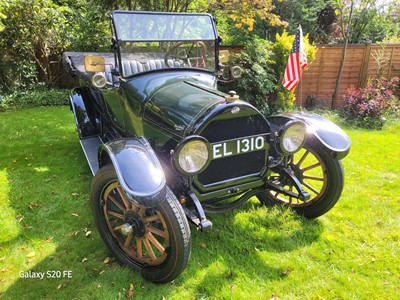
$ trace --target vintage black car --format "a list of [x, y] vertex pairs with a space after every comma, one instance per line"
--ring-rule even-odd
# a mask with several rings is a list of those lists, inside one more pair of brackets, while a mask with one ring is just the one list
[[202, 232], [213, 227], [206, 214], [226, 212], [238, 207], [255, 195], [263, 204], [287, 206], [308, 218], [318, 217], [330, 210], [338, 200], [343, 189], [344, 175], [341, 160], [349, 153], [350, 139], [340, 128], [321, 116], [305, 113], [294, 113], [267, 117], [233, 92], [227, 94], [219, 91], [217, 85], [222, 69], [219, 52], [220, 41], [213, 17], [207, 14], [183, 13], [162, 13], [131, 11], [112, 11], [111, 16], [112, 40], [112, 53], [86, 53], [66, 52], [63, 56], [64, 66], [79, 79], [81, 85], [71, 91], [70, 98], [80, 142], [94, 177], [91, 184], [90, 195], [95, 223], [105, 244], [120, 262], [139, 271], [144, 278], [152, 282], [165, 283], [177, 277], [187, 266], [191, 251], [191, 236], [188, 219]]

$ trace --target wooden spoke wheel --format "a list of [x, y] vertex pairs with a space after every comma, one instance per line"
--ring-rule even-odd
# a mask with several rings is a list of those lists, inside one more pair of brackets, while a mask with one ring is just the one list
[[96, 225], [104, 242], [120, 263], [138, 270], [145, 279], [153, 282], [164, 283], [173, 280], [185, 269], [189, 259], [191, 248], [190, 229], [183, 210], [175, 196], [168, 187], [165, 200], [156, 208], [147, 208], [139, 206], [129, 199], [117, 179], [116, 173], [112, 165], [107, 165], [99, 170], [93, 180], [91, 187], [91, 195], [92, 209]]
[[102, 200], [103, 213], [108, 229], [115, 241], [127, 255], [137, 262], [144, 265], [155, 266], [159, 265], [165, 261], [170, 245], [169, 232], [165, 220], [159, 210], [140, 208], [128, 200], [120, 185], [116, 181], [107, 187]]
[[[328, 211], [335, 205], [339, 198], [343, 189], [344, 181], [344, 174], [341, 162], [332, 158], [317, 145], [316, 141], [311, 140], [298, 152], [288, 158], [288, 166], [292, 172], [301, 184], [303, 189], [312, 196], [307, 200], [304, 200], [290, 196], [285, 195], [279, 192], [269, 190], [257, 196], [262, 203], [270, 205], [283, 205], [291, 207], [299, 213], [310, 218], [314, 218], [324, 214]], [[288, 191], [296, 192], [295, 188], [285, 177], [273, 172], [268, 178]]]

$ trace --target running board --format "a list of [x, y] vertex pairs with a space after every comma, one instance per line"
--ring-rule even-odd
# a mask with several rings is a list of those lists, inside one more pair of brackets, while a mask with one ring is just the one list
[[94, 176], [97, 172], [99, 170], [98, 159], [98, 150], [99, 146], [103, 144], [102, 139], [98, 136], [94, 136], [96, 137], [92, 137], [81, 139], [80, 142], [82, 148], [90, 168], [93, 175]]

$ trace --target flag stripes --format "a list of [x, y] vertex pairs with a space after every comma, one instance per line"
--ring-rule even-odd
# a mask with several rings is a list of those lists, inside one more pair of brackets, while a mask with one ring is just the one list
[[307, 61], [306, 54], [304, 50], [304, 46], [301, 26], [297, 30], [294, 42], [292, 48], [291, 52], [289, 55], [288, 62], [286, 66], [283, 80], [282, 85], [290, 91], [291, 91], [296, 87], [300, 80], [301, 76], [301, 70], [308, 66]]

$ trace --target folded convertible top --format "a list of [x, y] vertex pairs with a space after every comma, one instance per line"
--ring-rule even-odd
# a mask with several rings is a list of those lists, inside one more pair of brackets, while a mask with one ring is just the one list
[[114, 53], [98, 52], [64, 52], [63, 55], [62, 62], [65, 70], [71, 73], [71, 75], [87, 80], [90, 80], [94, 74], [94, 72], [86, 72], [84, 62], [84, 56], [101, 56], [105, 58], [105, 63], [107, 68], [105, 69], [110, 69], [111, 66], [114, 66], [115, 62]]

